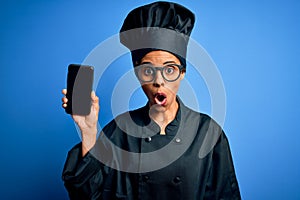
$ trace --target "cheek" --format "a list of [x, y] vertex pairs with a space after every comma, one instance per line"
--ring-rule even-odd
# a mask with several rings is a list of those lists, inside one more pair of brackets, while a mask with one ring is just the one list
[[165, 86], [172, 94], [176, 95], [179, 89], [179, 83], [178, 82], [175, 82], [168, 84]]
[[[175, 97], [179, 89], [180, 83], [179, 79], [178, 81], [174, 82], [167, 83], [161, 88], [165, 88], [162, 90], [166, 92], [170, 94], [168, 95], [174, 95]], [[150, 84], [145, 84], [141, 85], [141, 86], [144, 92], [148, 97], [149, 95], [147, 94], [152, 94], [153, 89], [154, 90], [157, 90], [157, 88], [152, 88], [154, 87]]]
[[151, 90], [151, 86], [148, 84], [144, 84], [143, 83], [142, 88], [145, 94], [148, 94]]

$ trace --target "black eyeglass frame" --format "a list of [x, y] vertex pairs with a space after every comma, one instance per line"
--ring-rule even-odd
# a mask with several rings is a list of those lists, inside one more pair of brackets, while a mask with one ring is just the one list
[[[186, 71], [185, 70], [185, 69], [183, 65], [175, 64], [168, 64], [161, 67], [159, 66], [155, 66], [148, 64], [143, 64], [135, 66], [135, 73], [139, 80], [144, 83], [152, 82], [155, 78], [158, 70], [160, 71], [162, 76], [164, 79], [165, 80], [169, 82], [173, 82], [177, 80], [178, 80], [178, 77], [179, 79], [181, 73]], [[152, 80], [148, 81], [143, 80], [139, 77], [138, 72], [138, 71], [142, 66], [146, 66], [152, 69], [154, 73], [153, 76]], [[163, 71], [166, 67], [170, 67], [171, 66], [175, 66], [179, 68], [179, 73], [177, 77], [173, 80], [169, 80], [165, 78]]]

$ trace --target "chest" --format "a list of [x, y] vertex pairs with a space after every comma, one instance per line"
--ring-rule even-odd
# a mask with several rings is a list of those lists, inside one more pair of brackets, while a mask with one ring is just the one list
[[145, 138], [140, 140], [139, 145], [135, 144], [135, 148], [139, 148], [141, 151], [138, 163], [140, 172], [138, 173], [126, 173], [116, 172], [115, 176], [115, 180], [118, 180], [116, 191], [119, 193], [131, 196], [132, 195], [138, 197], [137, 199], [179, 199], [195, 199], [199, 194], [203, 194], [205, 189], [205, 184], [209, 174], [209, 168], [210, 156], [200, 159], [198, 155], [199, 151], [198, 142], [193, 143], [184, 151], [185, 140], [177, 137], [154, 137], [150, 140]]

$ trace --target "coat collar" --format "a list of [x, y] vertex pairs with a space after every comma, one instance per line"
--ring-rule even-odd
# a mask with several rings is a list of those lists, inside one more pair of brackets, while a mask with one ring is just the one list
[[[177, 96], [176, 98], [176, 102], [177, 100], [179, 106], [175, 118], [167, 125], [166, 130], [166, 134], [171, 136], [176, 135], [176, 133], [178, 129], [181, 122], [183, 122], [182, 118], [181, 120], [182, 113], [186, 112], [188, 108], [184, 105], [181, 99]], [[139, 118], [143, 120], [142, 121], [143, 126], [147, 127], [150, 131], [150, 132], [154, 132], [157, 134], [161, 133], [160, 132], [160, 128], [158, 124], [153, 120], [150, 118], [149, 113], [149, 101], [145, 106], [141, 108], [139, 116]]]

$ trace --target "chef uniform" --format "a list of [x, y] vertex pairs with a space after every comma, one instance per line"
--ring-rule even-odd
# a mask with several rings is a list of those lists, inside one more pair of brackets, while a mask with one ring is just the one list
[[[160, 135], [160, 128], [149, 116], [149, 102], [142, 108], [121, 114], [105, 126], [101, 132], [96, 145], [82, 158], [81, 143], [69, 150], [62, 177], [69, 194], [70, 199], [93, 199], [110, 200], [115, 199], [138, 200], [156, 200], [178, 199], [183, 200], [206, 199], [241, 199], [228, 141], [221, 127], [207, 115], [196, 112], [186, 106], [177, 95], [176, 99], [179, 106], [176, 116], [167, 126], [165, 130], [166, 135]], [[182, 65], [186, 66], [185, 56], [188, 39], [194, 24], [194, 15], [187, 9], [178, 4], [167, 2], [155, 2], [135, 9], [128, 14], [120, 31], [120, 42], [130, 49], [134, 66], [146, 53], [156, 49], [169, 51], [178, 57]]]

